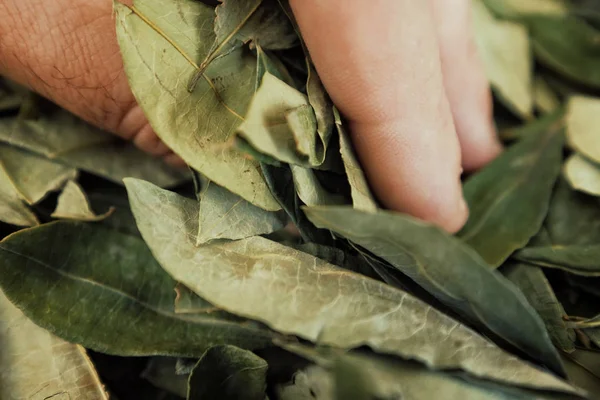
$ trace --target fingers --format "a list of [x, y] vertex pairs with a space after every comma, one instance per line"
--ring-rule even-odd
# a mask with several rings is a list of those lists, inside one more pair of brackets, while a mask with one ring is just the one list
[[133, 141], [139, 148], [153, 155], [162, 156], [169, 154], [169, 149], [159, 140], [136, 103], [125, 76], [115, 32], [111, 1], [55, 0], [49, 2], [37, 1], [1, 0], [0, 6], [0, 73], [33, 89], [61, 106], [91, 123]]
[[438, 36], [444, 81], [447, 96], [449, 100], [462, 151], [462, 165], [465, 170], [472, 170], [480, 168], [498, 155], [501, 151], [501, 146], [494, 129], [492, 118], [492, 99], [487, 78], [477, 52], [471, 27], [471, 0], [429, 0], [432, 4]]
[[464, 224], [468, 212], [463, 199], [460, 181], [461, 167], [459, 142], [455, 132], [450, 106], [445, 94], [436, 30], [433, 25], [431, 3], [411, 0], [352, 0], [290, 0], [291, 4], [316, 67], [332, 99], [350, 123], [353, 141], [371, 185], [382, 203], [389, 208], [405, 212], [437, 224], [450, 231], [457, 231]]

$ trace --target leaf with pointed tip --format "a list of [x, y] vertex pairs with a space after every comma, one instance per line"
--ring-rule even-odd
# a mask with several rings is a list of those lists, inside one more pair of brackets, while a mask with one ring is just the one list
[[[343, 348], [350, 348], [367, 345], [378, 351], [418, 360], [433, 368], [463, 369], [480, 377], [527, 386], [534, 381], [545, 388], [568, 392], [572, 390], [567, 384], [508, 354], [470, 329], [410, 295], [379, 282], [340, 268], [309, 255], [260, 237], [256, 237], [230, 242], [217, 242], [198, 247], [194, 245], [195, 241], [197, 204], [143, 181], [128, 179], [126, 184], [139, 228], [157, 259], [170, 274], [212, 304], [231, 313], [263, 322], [283, 334], [294, 334], [311, 341]], [[544, 332], [531, 336], [536, 344], [544, 339]], [[521, 325], [529, 323], [515, 317], [511, 322], [518, 319]]]
[[197, 63], [207, 54], [214, 35], [212, 31], [213, 9], [199, 2], [170, 0], [136, 0], [132, 9], [120, 3], [115, 3], [117, 34], [129, 82], [133, 92], [158, 136], [168, 146], [191, 166], [210, 179], [262, 208], [275, 211], [280, 208], [270, 193], [258, 167], [258, 163], [247, 159], [242, 153], [228, 146], [228, 142], [241, 122], [254, 91], [256, 60], [250, 53], [240, 50], [234, 51], [227, 56], [213, 61], [201, 78], [192, 93], [188, 92], [186, 77], [191, 77], [198, 69]]
[[288, 85], [294, 87], [294, 80], [285, 66], [276, 56], [264, 50], [260, 44], [256, 44], [257, 60], [257, 68], [256, 77], [255, 92], [259, 89], [263, 76], [267, 72], [279, 79]]
[[600, 167], [595, 163], [590, 161], [580, 154], [574, 154], [568, 158], [564, 166], [564, 174], [567, 180], [573, 189], [589, 194], [589, 195], [600, 196]]
[[266, 361], [249, 351], [228, 345], [210, 347], [194, 367], [189, 379], [189, 385], [188, 400], [220, 399], [265, 400], [266, 378], [268, 366]]
[[525, 22], [530, 33], [532, 48], [538, 62], [574, 81], [597, 88], [600, 88], [600, 62], [598, 37], [599, 31], [583, 20], [572, 16], [548, 15], [550, 16], [528, 16]]
[[1, 159], [0, 160], [0, 221], [19, 226], [33, 226], [39, 224], [39, 222], [35, 214], [26, 206], [22, 200], [23, 196], [16, 188], [10, 176], [7, 172]]
[[537, 135], [527, 136], [518, 143], [512, 146], [483, 169], [468, 179], [464, 187], [464, 195], [470, 210], [470, 215], [466, 224], [459, 233], [459, 237], [478, 252], [492, 267], [496, 267], [509, 257], [512, 252], [524, 246], [540, 229], [548, 209], [553, 187], [560, 171], [562, 159], [563, 135], [561, 126], [553, 126]]
[[256, 206], [212, 181], [200, 192], [199, 226], [197, 246], [216, 239], [228, 239], [232, 240], [241, 239], [253, 236], [271, 233], [284, 227], [285, 221], [282, 215], [274, 212], [267, 211]]
[[0, 292], [0, 341], [2, 348], [0, 355], [0, 399], [47, 399], [59, 395], [74, 399], [105, 400], [109, 398], [102, 385], [92, 363], [81, 346], [65, 342], [32, 322]]
[[475, 40], [481, 56], [486, 74], [493, 88], [503, 103], [517, 115], [527, 119], [532, 117], [533, 100], [532, 83], [532, 59], [529, 40], [526, 27], [514, 22], [497, 20], [486, 7], [481, 0], [474, 0], [472, 5]]
[[542, 270], [536, 266], [512, 262], [502, 267], [502, 273], [519, 288], [532, 306], [539, 314], [545, 323], [547, 329], [554, 344], [563, 351], [568, 352], [574, 351], [575, 332], [567, 326], [564, 319], [566, 313], [556, 296]]
[[151, 181], [161, 186], [173, 186], [188, 179], [186, 174], [171, 167], [138, 149], [131, 143], [125, 142], [108, 133], [93, 127], [64, 110], [42, 115], [36, 120], [7, 119], [0, 121], [0, 142], [5, 142], [44, 156], [49, 159], [99, 175], [121, 185], [123, 177], [135, 177]]
[[0, 286], [8, 298], [37, 324], [64, 339], [104, 353], [133, 356], [154, 355], [200, 356], [207, 348], [217, 344], [232, 343], [243, 347], [256, 348], [268, 344], [271, 336], [269, 332], [247, 323], [232, 322], [208, 315], [201, 319], [190, 319], [173, 311], [175, 282], [160, 268], [141, 239], [87, 223], [60, 221], [17, 232], [0, 242]]
[[61, 188], [68, 180], [77, 178], [77, 170], [73, 168], [60, 163], [54, 162], [17, 147], [0, 143], [0, 158], [15, 187], [25, 201], [29, 204], [34, 204], [40, 201], [50, 192]]
[[351, 187], [351, 194], [354, 208], [367, 211], [375, 211], [378, 207], [369, 187], [367, 180], [353, 149], [350, 139], [343, 125], [339, 112], [334, 108], [335, 121], [340, 143], [340, 151], [347, 177]]
[[[368, 213], [346, 207], [315, 207], [304, 209], [307, 216], [317, 227], [329, 229], [380, 257], [411, 278], [432, 295], [455, 311], [481, 326], [485, 327], [556, 371], [562, 372], [559, 358], [542, 321], [521, 293], [499, 273], [493, 270], [471, 249], [456, 238], [433, 226], [401, 214], [386, 212]], [[497, 307], [500, 301], [503, 307]], [[519, 325], [513, 324], [518, 319]]]
[[82, 188], [74, 181], [68, 181], [60, 196], [59, 194], [57, 205], [55, 211], [50, 215], [54, 218], [79, 220], [84, 221], [100, 221], [108, 217], [114, 212], [114, 208], [110, 209], [103, 214], [97, 215], [91, 210], [89, 202]]
[[600, 140], [596, 133], [600, 126], [600, 99], [591, 97], [579, 96], [574, 96], [569, 99], [567, 107], [566, 120], [567, 131], [566, 131], [567, 141], [569, 145], [584, 156], [595, 162], [600, 163]]
[[321, 370], [322, 377], [320, 381], [326, 381], [319, 386], [331, 389], [326, 394], [334, 391], [338, 393], [337, 399], [355, 398], [350, 395], [342, 396], [338, 392], [347, 390], [355, 384], [359, 384], [356, 390], [365, 396], [360, 399], [387, 399], [418, 400], [443, 399], [523, 399], [527, 398], [546, 399], [563, 399], [563, 395], [572, 398], [585, 398], [583, 391], [579, 391], [578, 395], [546, 392], [543, 385], [538, 387], [531, 381], [533, 390], [491, 382], [463, 373], [432, 371], [421, 364], [396, 358], [384, 357], [380, 355], [364, 351], [342, 352], [326, 348], [315, 348], [297, 343], [281, 345], [284, 349], [314, 362]]
[[528, 247], [518, 251], [513, 255], [516, 259], [544, 267], [562, 269], [574, 274], [585, 276], [600, 276], [600, 244], [591, 244], [589, 245], [557, 245], [541, 247]]
[[526, 123], [522, 125], [501, 131], [500, 134], [501, 139], [506, 141], [519, 140], [531, 136], [538, 136], [549, 129], [553, 126], [563, 123], [562, 119], [565, 113], [563, 106], [553, 112], [546, 114], [535, 120]]

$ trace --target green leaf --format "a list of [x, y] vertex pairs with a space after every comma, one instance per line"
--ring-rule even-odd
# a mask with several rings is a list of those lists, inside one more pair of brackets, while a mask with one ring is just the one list
[[570, 381], [589, 392], [591, 396], [596, 396], [600, 391], [600, 353], [593, 351], [589, 351], [578, 349], [573, 353], [564, 355], [565, 366], [566, 366], [569, 376]]
[[600, 126], [600, 99], [596, 98], [580, 96], [574, 96], [569, 99], [567, 110], [566, 118], [567, 130], [567, 138], [568, 144], [578, 152], [592, 161], [600, 163], [600, 139], [596, 133]]
[[26, 90], [23, 88], [1, 77], [0, 78], [0, 111], [8, 111], [16, 109], [20, 106], [25, 96]]
[[597, 88], [600, 87], [600, 58], [599, 54], [600, 44], [598, 40], [599, 32], [583, 20], [574, 17], [556, 16], [530, 16], [526, 21], [530, 34], [532, 47], [537, 61], [557, 72], [574, 81]]
[[554, 126], [538, 135], [527, 136], [517, 144], [512, 146], [482, 170], [468, 179], [464, 187], [464, 195], [470, 209], [470, 216], [467, 223], [459, 233], [460, 238], [475, 249], [493, 267], [498, 267], [513, 251], [522, 247], [539, 231], [547, 212], [554, 184], [559, 174], [562, 160], [563, 134], [560, 126]]
[[264, 75], [260, 87], [252, 99], [245, 119], [238, 129], [240, 135], [245, 139], [258, 151], [273, 157], [280, 161], [297, 165], [310, 166], [312, 161], [315, 166], [322, 164], [323, 160], [310, 160], [308, 155], [302, 154], [300, 144], [305, 141], [307, 137], [312, 137], [312, 142], [314, 147], [316, 131], [316, 119], [305, 95], [277, 78], [267, 71]]
[[476, 44], [483, 62], [484, 68], [492, 87], [506, 106], [517, 115], [527, 119], [532, 117], [533, 100], [532, 83], [532, 59], [528, 34], [525, 26], [514, 22], [497, 20], [486, 7], [481, 0], [476, 0], [472, 2], [473, 19]]
[[189, 379], [189, 385], [188, 400], [220, 399], [265, 400], [266, 380], [268, 365], [266, 361], [251, 352], [234, 346], [226, 345], [209, 348], [194, 368]]
[[258, 163], [250, 161], [227, 143], [241, 122], [254, 91], [256, 60], [251, 54], [240, 49], [211, 63], [191, 94], [187, 89], [187, 77], [191, 77], [199, 68], [197, 64], [205, 57], [214, 38], [212, 30], [213, 9], [197, 1], [157, 0], [136, 0], [132, 9], [120, 3], [115, 3], [117, 34], [129, 82], [135, 96], [157, 134], [168, 146], [191, 166], [210, 179], [262, 208], [275, 211], [280, 208], [270, 193], [258, 167]]
[[[259, 44], [262, 48], [267, 49], [279, 50], [291, 48], [297, 44], [298, 37], [288, 19], [275, 0], [260, 0], [240, 1], [218, 0], [222, 2], [215, 9], [216, 14], [214, 26], [214, 41], [208, 53], [202, 62], [198, 73], [202, 73], [212, 61], [229, 53], [240, 46], [249, 43], [253, 47]], [[194, 85], [198, 78], [196, 75], [191, 82], [190, 87]]]
[[344, 207], [317, 207], [305, 209], [307, 216], [317, 227], [329, 229], [380, 257], [417, 282], [420, 286], [446, 305], [477, 324], [485, 327], [553, 369], [560, 373], [562, 369], [558, 355], [540, 318], [520, 292], [498, 272], [493, 270], [470, 248], [438, 228], [404, 215], [389, 212], [367, 213]]
[[546, 222], [546, 226], [551, 240], [550, 244], [559, 245], [592, 245], [600, 242], [600, 202], [597, 198], [572, 190], [569, 185], [564, 179], [559, 179], [556, 186], [551, 202]]
[[162, 162], [138, 149], [131, 143], [125, 142], [108, 133], [91, 126], [66, 111], [61, 110], [52, 113], [44, 114], [35, 120], [10, 119], [0, 120], [0, 141], [5, 142], [44, 156], [49, 159], [99, 175], [120, 184], [124, 177], [135, 177], [141, 179], [146, 179], [160, 186], [173, 186], [188, 179], [186, 174], [167, 166]]
[[[216, 242], [199, 247], [194, 246], [195, 240], [197, 204], [140, 180], [128, 179], [126, 183], [135, 216], [142, 234], [160, 263], [170, 274], [212, 304], [231, 313], [263, 322], [282, 334], [294, 334], [311, 341], [343, 348], [350, 348], [366, 345], [377, 351], [421, 361], [433, 368], [463, 369], [481, 377], [526, 386], [539, 384], [545, 388], [570, 391], [569, 386], [551, 375], [545, 374], [505, 352], [463, 325], [408, 294], [379, 282], [334, 266], [307, 254], [260, 237], [256, 237], [230, 242]], [[532, 339], [537, 347], [545, 332], [534, 332]], [[528, 319], [522, 320], [516, 317], [510, 321], [519, 320], [519, 325], [528, 324]]]
[[284, 227], [285, 222], [281, 215], [261, 209], [226, 189], [210, 181], [205, 189], [201, 191], [200, 197], [199, 220], [199, 227], [197, 245], [203, 244], [216, 239], [242, 239], [252, 236], [271, 233]]
[[160, 268], [141, 239], [94, 225], [83, 223], [60, 221], [35, 228], [20, 231], [0, 241], [0, 285], [7, 297], [37, 324], [66, 340], [104, 353], [133, 356], [152, 355], [200, 356], [206, 349], [214, 345], [228, 343], [250, 348], [262, 347], [269, 342], [271, 334], [248, 323], [239, 324], [208, 315], [204, 319], [188, 318], [173, 311], [175, 282]]
[[0, 221], [19, 226], [31, 226], [39, 224], [39, 222], [36, 216], [22, 201], [23, 196], [16, 188], [10, 176], [7, 172], [1, 159], [0, 162]]
[[567, 3], [563, 0], [529, 0], [525, 1], [519, 0], [483, 0], [486, 6], [497, 15], [503, 18], [513, 19], [514, 18], [519, 18], [530, 15], [544, 15], [565, 16], [568, 11]]
[[334, 108], [335, 122], [339, 137], [340, 143], [340, 151], [349, 183], [351, 187], [351, 193], [353, 204], [356, 209], [367, 211], [373, 211], [377, 210], [377, 204], [370, 190], [367, 180], [356, 156], [349, 137], [344, 128], [338, 110]]
[[58, 163], [52, 161], [16, 147], [0, 143], [0, 156], [5, 170], [10, 177], [16, 190], [20, 193], [23, 200], [30, 204], [34, 204], [40, 201], [51, 191], [57, 190], [63, 186], [66, 181], [77, 178], [77, 170], [71, 167]]
[[100, 221], [108, 217], [114, 211], [113, 207], [103, 214], [97, 215], [92, 211], [88, 200], [82, 188], [74, 181], [68, 181], [62, 192], [58, 198], [58, 202], [55, 210], [51, 215], [53, 218], [70, 219], [85, 221]]
[[92, 363], [81, 346], [68, 343], [54, 336], [44, 329], [37, 326], [9, 301], [0, 290], [0, 340], [2, 347], [0, 354], [0, 399], [47, 399], [57, 396], [74, 399], [105, 400], [109, 398], [102, 385]]
[[346, 199], [340, 195], [328, 192], [323, 186], [316, 175], [315, 170], [294, 165], [290, 165], [293, 177], [294, 185], [296, 189], [298, 196], [303, 203], [309, 206], [328, 205], [339, 205], [346, 204]]
[[267, 72], [279, 79], [290, 86], [295, 87], [293, 78], [285, 66], [277, 57], [263, 49], [260, 44], [256, 44], [257, 60], [257, 68], [256, 77], [255, 92], [259, 89], [263, 76]]
[[[287, 344], [282, 347], [313, 362], [323, 369], [320, 379], [327, 381], [320, 386], [336, 392], [338, 400], [353, 399], [394, 399], [419, 400], [442, 399], [458, 400], [465, 399], [526, 399], [533, 398], [540, 399], [561, 398], [561, 394], [544, 392], [533, 392], [515, 387], [489, 383], [478, 378], [450, 372], [433, 371], [420, 364], [395, 358], [385, 357], [369, 352], [350, 352], [344, 353], [327, 349], [312, 348], [305, 345], [295, 344]], [[352, 397], [352, 391], [363, 396]], [[327, 392], [323, 398], [333, 398]], [[579, 396], [572, 396], [578, 398], [583, 397], [581, 391]], [[531, 396], [525, 396], [528, 392]]]
[[535, 76], [534, 78], [533, 89], [534, 103], [537, 109], [543, 114], [548, 114], [554, 112], [561, 107], [561, 102], [557, 94], [547, 82], [540, 76]]
[[526, 262], [544, 267], [561, 269], [578, 275], [587, 276], [600, 276], [600, 244], [592, 244], [590, 245], [568, 245], [570, 246], [557, 245], [541, 247], [530, 247], [517, 251], [514, 255], [515, 258]]
[[585, 193], [596, 196], [600, 196], [600, 167], [595, 163], [590, 161], [580, 154], [574, 154], [565, 162], [564, 173], [567, 180], [573, 188]]
[[502, 273], [520, 289], [531, 305], [539, 314], [543, 320], [554, 344], [563, 351], [572, 353], [575, 349], [574, 343], [575, 339], [575, 334], [573, 330], [567, 327], [564, 317], [566, 313], [556, 296], [550, 284], [541, 269], [535, 266], [519, 263], [510, 263], [502, 267]]
[[508, 141], [524, 139], [524, 138], [532, 136], [538, 136], [555, 126], [561, 125], [563, 124], [562, 119], [564, 117], [565, 111], [562, 107], [553, 112], [546, 114], [535, 120], [526, 123], [520, 126], [514, 127], [500, 132], [500, 136], [502, 140]]

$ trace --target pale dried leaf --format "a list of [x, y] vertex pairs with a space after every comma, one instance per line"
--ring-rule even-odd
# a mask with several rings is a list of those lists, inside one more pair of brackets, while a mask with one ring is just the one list
[[595, 196], [600, 196], [600, 167], [595, 163], [590, 161], [580, 154], [574, 154], [568, 158], [564, 166], [564, 173], [567, 180], [573, 189]]
[[108, 217], [115, 209], [110, 208], [106, 213], [99, 215], [95, 214], [91, 208], [88, 200], [82, 188], [74, 181], [68, 181], [58, 198], [57, 206], [51, 216], [54, 218], [79, 220], [84, 221], [100, 221]]

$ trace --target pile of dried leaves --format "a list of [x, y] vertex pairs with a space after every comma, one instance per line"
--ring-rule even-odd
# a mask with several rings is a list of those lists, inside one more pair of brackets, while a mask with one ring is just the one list
[[[496, 122], [509, 149], [485, 169], [465, 179], [465, 193], [472, 213], [466, 227], [455, 237], [408, 216], [381, 210], [371, 193], [349, 141], [343, 121], [331, 103], [305, 51], [284, 0], [226, 1], [216, 8], [194, 0], [137, 0], [132, 8], [115, 2], [116, 28], [131, 88], [160, 138], [190, 165], [189, 172], [169, 169], [129, 145], [91, 127], [5, 80], [0, 87], [0, 399], [104, 399], [108, 397], [126, 399], [428, 399], [585, 399], [600, 394], [600, 201], [600, 99], [600, 52], [600, 9], [593, 2], [550, 0], [473, 0], [477, 39], [496, 98]], [[299, 237], [285, 227], [291, 221], [299, 228]]]

